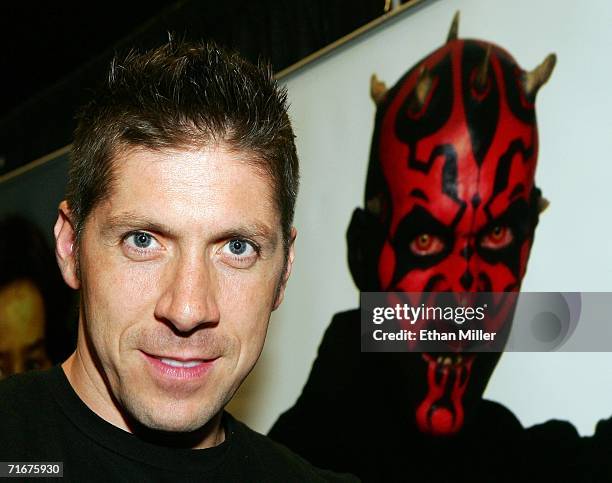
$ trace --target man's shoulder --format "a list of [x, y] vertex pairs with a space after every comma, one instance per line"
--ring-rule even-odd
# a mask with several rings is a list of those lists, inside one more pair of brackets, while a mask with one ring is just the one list
[[243, 423], [234, 419], [230, 415], [232, 419], [236, 439], [242, 447], [241, 450], [247, 455], [251, 455], [258, 460], [250, 463], [258, 464], [261, 470], [274, 481], [298, 481], [321, 482], [350, 482], [359, 481], [356, 477], [346, 474], [341, 474], [317, 468], [284, 446], [253, 430]]

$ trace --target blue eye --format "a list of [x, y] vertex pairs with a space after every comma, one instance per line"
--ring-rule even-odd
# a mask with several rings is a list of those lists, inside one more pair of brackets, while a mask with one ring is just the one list
[[160, 255], [164, 251], [164, 247], [160, 243], [155, 237], [155, 236], [146, 232], [139, 231], [135, 231], [125, 235], [122, 243], [124, 253], [130, 258], [137, 260], [150, 260]]
[[242, 259], [250, 258], [257, 253], [255, 246], [250, 242], [244, 239], [238, 239], [234, 238], [236, 239], [232, 239], [224, 245], [223, 250], [226, 255], [230, 255], [234, 257], [238, 257]]
[[231, 266], [238, 268], [248, 268], [255, 264], [258, 258], [259, 251], [256, 245], [252, 242], [239, 238], [232, 238], [223, 245], [221, 252], [224, 261]]
[[135, 246], [139, 248], [144, 249], [150, 247], [152, 240], [152, 236], [147, 233], [141, 232], [140, 233], [136, 233], [132, 235], [133, 241]]
[[236, 240], [231, 240], [229, 243], [229, 248], [232, 254], [237, 255], [241, 255], [245, 253], [247, 249], [247, 242], [243, 240], [235, 239]]

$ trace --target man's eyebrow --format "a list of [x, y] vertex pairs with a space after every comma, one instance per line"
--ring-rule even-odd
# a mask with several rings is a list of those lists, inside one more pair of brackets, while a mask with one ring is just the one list
[[155, 221], [147, 217], [136, 214], [132, 212], [124, 212], [116, 215], [111, 215], [102, 223], [102, 234], [107, 235], [112, 234], [114, 231], [128, 228], [134, 230], [140, 229], [160, 233], [171, 236], [174, 235], [173, 229], [161, 223]]

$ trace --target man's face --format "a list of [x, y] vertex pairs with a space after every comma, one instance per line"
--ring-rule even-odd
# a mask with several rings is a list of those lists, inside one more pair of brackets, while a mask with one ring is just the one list
[[29, 370], [49, 368], [51, 364], [46, 353], [44, 340], [45, 324], [45, 316], [43, 299], [39, 291], [30, 280], [20, 279], [7, 284], [0, 288], [0, 378]]
[[286, 273], [280, 218], [269, 179], [260, 170], [245, 162], [245, 154], [219, 149], [163, 151], [133, 150], [116, 157], [116, 179], [108, 200], [98, 205], [87, 219], [79, 248], [81, 305], [81, 324], [78, 347], [86, 369], [97, 367], [97, 374], [90, 378], [104, 402], [102, 410], [116, 425], [116, 415], [108, 412], [108, 407], [116, 407], [124, 418], [126, 414], [149, 428], [180, 432], [193, 431], [203, 426], [224, 407], [254, 365], [262, 349], [271, 312], [278, 304], [277, 289]]
[[[380, 285], [384, 290], [415, 292], [453, 291], [458, 292], [484, 291], [491, 292], [517, 291], [525, 272], [533, 235], [530, 216], [530, 206], [537, 156], [537, 134], [533, 104], [528, 110], [521, 101], [525, 94], [519, 89], [521, 72], [514, 61], [500, 48], [491, 46], [487, 81], [480, 87], [476, 75], [487, 55], [487, 44], [470, 41], [454, 41], [434, 53], [402, 83], [382, 120], [379, 157], [393, 209], [386, 243], [379, 258], [378, 269]], [[432, 79], [424, 107], [416, 112], [414, 107], [416, 87], [420, 80], [419, 71], [426, 68]]]
[[[407, 73], [393, 89], [379, 114], [372, 152], [384, 185], [379, 191], [386, 202], [385, 238], [377, 258], [377, 284], [384, 291], [418, 293], [419, 297], [415, 304], [435, 302], [434, 292], [518, 292], [525, 272], [535, 229], [534, 203], [537, 193], [534, 182], [538, 145], [534, 106], [523, 86], [523, 72], [509, 54], [499, 47], [480, 41], [454, 40], [434, 52]], [[499, 357], [499, 353], [473, 354], [397, 354], [397, 367], [412, 378], [416, 424], [425, 434], [446, 435], [458, 432], [464, 424], [464, 416], [473, 412]], [[498, 297], [495, 311], [479, 326], [470, 326], [505, 335], [511, 326], [515, 297]]]

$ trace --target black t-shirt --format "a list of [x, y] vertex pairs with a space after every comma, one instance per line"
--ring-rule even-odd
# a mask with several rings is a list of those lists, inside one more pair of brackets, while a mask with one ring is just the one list
[[352, 477], [318, 470], [283, 446], [252, 430], [225, 412], [223, 417], [226, 439], [221, 445], [199, 450], [169, 448], [147, 442], [106, 422], [89, 409], [74, 392], [61, 367], [57, 366], [47, 371], [33, 372], [12, 377], [0, 383], [0, 462], [63, 462], [63, 481], [88, 482], [142, 482], [294, 482], [357, 481]]

